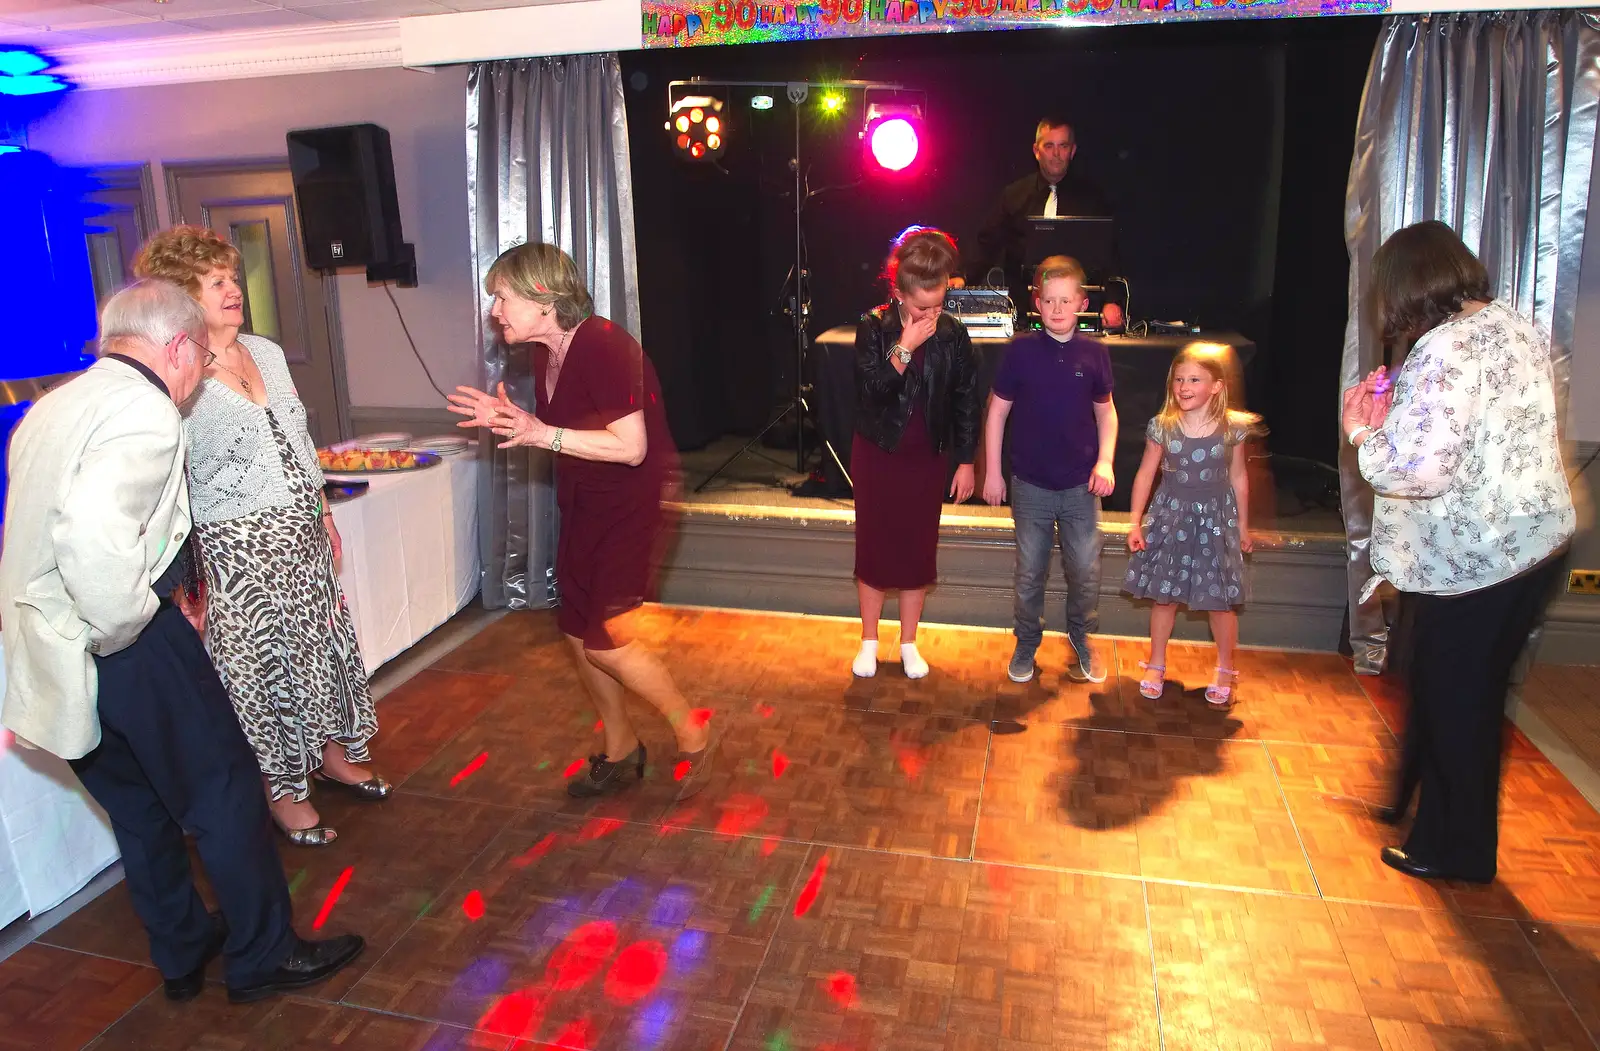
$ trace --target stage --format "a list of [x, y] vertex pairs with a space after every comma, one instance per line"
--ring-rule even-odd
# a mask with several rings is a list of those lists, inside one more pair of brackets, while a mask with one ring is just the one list
[[[697, 494], [694, 489], [745, 440], [725, 439], [683, 457], [685, 483], [678, 537], [662, 580], [662, 601], [676, 604], [845, 616], [855, 614], [853, 501], [792, 496], [788, 488], [806, 478], [794, 470], [793, 451], [755, 446]], [[1241, 639], [1246, 644], [1329, 651], [1338, 649], [1345, 608], [1344, 535], [1334, 496], [1322, 485], [1302, 484], [1303, 467], [1271, 471], [1269, 460], [1254, 474], [1279, 482], [1259, 495], [1257, 550], [1250, 558], [1250, 598], [1240, 617]], [[1013, 526], [1008, 507], [971, 503], [959, 506], [947, 504], [941, 521], [940, 582], [927, 607], [930, 621], [1008, 628], [1012, 621]], [[1119, 592], [1126, 561], [1127, 514], [1105, 512], [1100, 606], [1102, 631], [1134, 636], [1148, 634], [1148, 605], [1136, 605]], [[1047, 594], [1047, 627], [1060, 631], [1064, 583], [1057, 560]], [[1178, 622], [1178, 638], [1207, 639], [1204, 617], [1183, 616]]]

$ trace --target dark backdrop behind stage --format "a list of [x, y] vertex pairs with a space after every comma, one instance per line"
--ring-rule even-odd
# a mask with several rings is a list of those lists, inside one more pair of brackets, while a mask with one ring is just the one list
[[911, 180], [864, 176], [859, 92], [840, 117], [821, 117], [814, 87], [803, 116], [802, 157], [813, 195], [805, 208], [813, 335], [856, 318], [885, 297], [878, 274], [892, 236], [913, 222], [944, 227], [970, 248], [1004, 184], [1035, 169], [1030, 152], [1035, 123], [1043, 112], [1062, 113], [1075, 123], [1079, 149], [1072, 168], [1101, 186], [1115, 210], [1135, 317], [1198, 319], [1209, 328], [1240, 330], [1259, 345], [1249, 379], [1251, 407], [1266, 414], [1274, 453], [1331, 462], [1337, 449], [1336, 387], [1347, 295], [1342, 212], [1356, 113], [1379, 19], [1316, 18], [1066, 30], [1020, 31], [624, 53], [636, 210], [644, 343], [660, 373], [674, 436], [685, 450], [760, 428], [788, 393], [794, 354], [788, 321], [776, 313], [793, 259], [793, 111], [780, 88], [767, 112], [750, 108], [751, 88], [723, 90], [728, 147], [721, 168], [678, 161], [665, 130], [668, 81], [693, 77], [775, 81], [845, 79], [892, 81], [927, 92], [926, 166]]

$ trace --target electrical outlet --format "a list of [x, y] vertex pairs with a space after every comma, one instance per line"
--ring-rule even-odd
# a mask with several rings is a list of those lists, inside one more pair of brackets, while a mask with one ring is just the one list
[[1569, 577], [1568, 592], [1580, 594], [1600, 594], [1600, 570], [1571, 570]]

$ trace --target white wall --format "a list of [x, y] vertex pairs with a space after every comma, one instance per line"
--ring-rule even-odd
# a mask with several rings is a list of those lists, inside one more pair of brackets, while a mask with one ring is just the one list
[[[389, 130], [404, 233], [417, 249], [419, 287], [394, 290], [411, 332], [436, 381], [445, 391], [474, 380], [475, 303], [468, 237], [465, 144], [465, 66], [431, 70], [379, 69], [188, 84], [76, 92], [29, 131], [29, 145], [68, 165], [93, 165], [153, 162], [162, 223], [168, 222], [160, 163], [286, 156], [285, 133], [292, 128], [372, 122]], [[351, 407], [443, 407], [411, 351], [382, 286], [368, 287], [363, 273], [340, 274], [338, 284]]]

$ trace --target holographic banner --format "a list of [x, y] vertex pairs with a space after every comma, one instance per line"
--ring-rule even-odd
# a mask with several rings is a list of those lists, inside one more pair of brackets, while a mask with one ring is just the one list
[[996, 30], [1232, 18], [1274, 18], [1385, 13], [1391, 0], [802, 0], [798, 3], [757, 0], [642, 0], [642, 35], [645, 48], [734, 44], [940, 32]]

